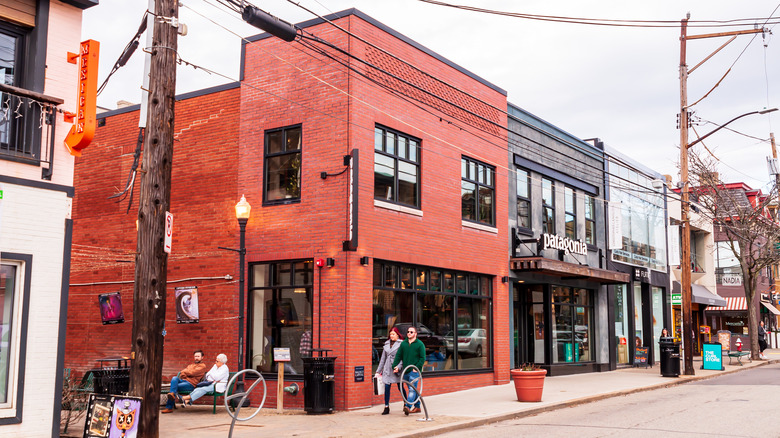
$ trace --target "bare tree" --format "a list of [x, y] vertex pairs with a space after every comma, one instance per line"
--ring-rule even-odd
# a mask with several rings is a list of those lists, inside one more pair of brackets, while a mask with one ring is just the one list
[[758, 307], [754, 306], [759, 278], [762, 273], [780, 261], [780, 257], [773, 244], [780, 241], [780, 228], [770, 213], [769, 205], [777, 199], [777, 187], [770, 194], [758, 195], [747, 186], [739, 183], [729, 184], [723, 182], [719, 179], [716, 160], [708, 156], [702, 156], [691, 151], [689, 156], [691, 192], [702, 209], [701, 214], [712, 219], [714, 232], [722, 236], [720, 240], [730, 248], [739, 263], [742, 275], [747, 308], [751, 355], [753, 359], [759, 359], [758, 334]]

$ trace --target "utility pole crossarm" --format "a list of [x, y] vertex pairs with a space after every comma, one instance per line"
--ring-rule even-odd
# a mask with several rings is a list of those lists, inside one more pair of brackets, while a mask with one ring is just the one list
[[764, 33], [769, 32], [769, 30], [764, 28], [747, 30], [727, 32], [707, 34], [693, 35], [689, 35], [683, 36], [684, 39], [689, 40], [710, 38], [717, 37], [733, 36], [749, 34]]

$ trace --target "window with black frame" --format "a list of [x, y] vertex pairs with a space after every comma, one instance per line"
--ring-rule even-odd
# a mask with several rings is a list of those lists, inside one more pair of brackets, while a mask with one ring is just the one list
[[[40, 142], [38, 130], [40, 123], [40, 108], [37, 104], [31, 105], [32, 101], [17, 95], [0, 91], [0, 156], [28, 159], [39, 159]], [[24, 48], [29, 31], [25, 29], [0, 20], [0, 82], [5, 85], [9, 85], [21, 88], [25, 87], [23, 73], [25, 60]]]
[[282, 128], [266, 131], [265, 135], [264, 180], [264, 203], [286, 203], [300, 200], [301, 194], [302, 135], [301, 125]]
[[555, 234], [555, 189], [554, 182], [544, 177], [541, 182], [542, 194], [542, 232], [546, 234]]
[[553, 363], [566, 363], [589, 362], [594, 360], [593, 327], [594, 322], [593, 315], [593, 300], [592, 291], [587, 289], [558, 286], [552, 286], [552, 315], [554, 323], [552, 333], [552, 357]]
[[576, 222], [576, 196], [574, 190], [569, 187], [564, 187], [565, 224], [565, 232], [567, 237], [575, 241], [577, 237]]
[[302, 357], [311, 357], [312, 345], [312, 310], [313, 260], [309, 260], [286, 261], [252, 264], [250, 268], [249, 291], [249, 307], [248, 352], [247, 357], [250, 367], [259, 371], [276, 373], [278, 369], [273, 359], [273, 348], [290, 348], [291, 360], [285, 364], [285, 374], [303, 374]]
[[420, 140], [399, 132], [380, 126], [375, 126], [374, 181], [374, 195], [375, 199], [399, 204], [416, 208], [420, 208]]
[[422, 371], [429, 372], [482, 369], [492, 367], [491, 303], [492, 291], [492, 276], [426, 267], [378, 261], [374, 263], [373, 285], [372, 348], [373, 368], [374, 372], [381, 358], [382, 350], [391, 329], [397, 326], [404, 337], [409, 326], [414, 325], [418, 328], [418, 337], [425, 345], [426, 361]]
[[466, 157], [462, 157], [461, 166], [462, 179], [461, 183], [462, 219], [468, 221], [475, 222], [491, 226], [494, 226], [494, 183], [495, 167], [486, 164]]
[[518, 167], [516, 170], [517, 222], [518, 227], [522, 229], [531, 230], [531, 186], [530, 188], [531, 180], [529, 172]]
[[596, 203], [596, 199], [591, 196], [587, 196], [585, 200], [585, 241], [587, 244], [594, 245], [596, 244], [596, 222], [595, 217]]

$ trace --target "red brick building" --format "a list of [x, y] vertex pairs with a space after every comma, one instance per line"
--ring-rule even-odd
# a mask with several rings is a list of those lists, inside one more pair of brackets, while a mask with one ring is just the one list
[[[271, 353], [275, 347], [290, 347], [291, 361], [285, 365], [286, 381], [301, 380], [302, 358], [309, 354], [306, 339], [335, 357], [335, 408], [341, 410], [381, 403], [372, 393], [370, 379], [390, 327], [417, 324], [426, 347], [425, 394], [430, 394], [508, 382], [510, 346], [508, 285], [500, 280], [508, 274], [508, 205], [506, 92], [354, 9], [331, 17], [342, 29], [318, 19], [301, 24], [298, 39], [290, 44], [263, 33], [244, 44], [241, 83], [180, 97], [177, 107], [171, 203], [175, 218], [173, 251], [169, 259], [168, 309], [164, 374], [167, 378], [184, 366], [194, 348], [204, 348], [208, 357], [225, 351], [231, 371], [237, 369], [237, 255], [216, 248], [237, 245], [239, 232], [232, 207], [243, 194], [253, 207], [246, 230], [247, 264], [245, 363], [240, 367], [261, 370], [273, 388], [277, 369]], [[131, 320], [133, 264], [135, 211], [125, 215], [128, 203], [105, 199], [125, 184], [135, 147], [137, 110], [109, 112], [92, 146], [77, 163], [73, 270], [66, 366], [90, 368], [96, 358], [130, 352], [130, 324], [102, 325], [97, 308], [97, 294], [121, 290], [126, 320]], [[175, 286], [197, 286], [200, 321], [196, 324], [176, 324]], [[303, 406], [303, 396], [286, 397], [285, 406]]]

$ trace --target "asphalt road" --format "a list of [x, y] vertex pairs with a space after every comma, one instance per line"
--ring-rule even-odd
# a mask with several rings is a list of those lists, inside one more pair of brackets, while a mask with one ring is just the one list
[[537, 415], [440, 435], [448, 437], [461, 437], [488, 436], [492, 438], [511, 437], [655, 437], [699, 437], [703, 436], [726, 437], [780, 437], [780, 364], [773, 364], [723, 376], [667, 388], [642, 392], [544, 413]]

